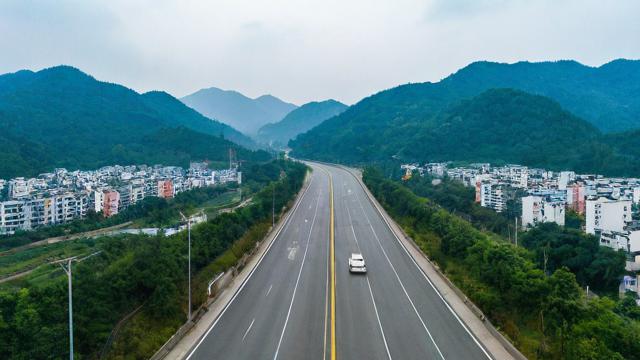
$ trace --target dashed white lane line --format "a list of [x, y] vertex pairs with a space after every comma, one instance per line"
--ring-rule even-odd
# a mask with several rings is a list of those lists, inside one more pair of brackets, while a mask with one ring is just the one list
[[252, 327], [255, 321], [255, 317], [251, 322], [249, 326], [245, 332], [243, 337], [242, 339], [243, 343], [245, 339]]
[[320, 201], [320, 197], [319, 195], [316, 201], [316, 205], [313, 219], [310, 228], [306, 244], [305, 249], [300, 268], [295, 285], [288, 311], [285, 319], [285, 323], [283, 327], [277, 347], [273, 359], [276, 360], [278, 356], [280, 347], [284, 336], [292, 308], [302, 272], [305, 262], [313, 229], [318, 211], [318, 206]]
[[271, 290], [272, 290], [273, 284], [271, 284], [265, 296], [265, 297], [269, 295]]
[[[382, 337], [386, 352], [389, 360], [392, 359], [386, 338], [380, 318], [376, 303], [373, 294], [370, 282], [368, 277], [366, 278], [367, 282], [369, 291], [373, 305], [379, 327]], [[353, 224], [352, 218], [350, 213], [349, 206], [346, 206], [349, 222], [355, 242], [359, 253], [361, 251], [357, 237], [355, 231]]]
[[396, 270], [394, 266], [390, 260], [376, 232], [373, 227], [361, 201], [359, 196], [356, 196], [360, 205], [360, 207], [375, 238], [384, 256], [389, 264], [397, 279], [406, 297], [409, 301], [414, 311], [426, 332], [431, 341], [435, 347], [441, 359], [445, 359], [442, 353], [432, 335], [418, 311], [407, 291]]

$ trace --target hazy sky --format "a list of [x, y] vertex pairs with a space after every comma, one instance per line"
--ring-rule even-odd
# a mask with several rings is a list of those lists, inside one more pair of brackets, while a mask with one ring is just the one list
[[73, 65], [101, 80], [119, 83], [139, 91], [159, 89], [180, 97], [204, 87], [213, 86], [237, 90], [253, 97], [268, 93], [298, 104], [313, 100], [332, 98], [351, 104], [377, 91], [407, 82], [436, 81], [475, 60], [490, 60], [506, 62], [574, 59], [589, 65], [599, 65], [616, 58], [640, 58], [640, 0], [327, 0], [114, 0], [104, 1], [70, 0], [31, 1], [27, 0], [0, 0], [0, 74], [26, 68], [35, 70], [59, 64]]

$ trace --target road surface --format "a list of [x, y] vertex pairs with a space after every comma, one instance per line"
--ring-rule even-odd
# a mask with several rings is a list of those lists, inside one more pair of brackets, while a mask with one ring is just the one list
[[[189, 359], [489, 359], [487, 353], [470, 334], [431, 286], [370, 202], [356, 178], [342, 168], [312, 163], [313, 172], [309, 186], [280, 234], [236, 295], [206, 333], [188, 354]], [[352, 251], [364, 254], [368, 270], [366, 275], [349, 274], [347, 260]]]

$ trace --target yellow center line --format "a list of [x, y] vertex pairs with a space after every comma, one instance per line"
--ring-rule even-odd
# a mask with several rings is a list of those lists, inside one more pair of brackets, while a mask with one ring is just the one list
[[336, 289], [335, 284], [336, 280], [335, 271], [335, 249], [334, 242], [335, 244], [334, 231], [334, 211], [333, 188], [332, 178], [328, 171], [329, 175], [330, 195], [330, 239], [331, 285], [331, 359], [336, 360], [336, 321], [335, 323], [336, 315]]

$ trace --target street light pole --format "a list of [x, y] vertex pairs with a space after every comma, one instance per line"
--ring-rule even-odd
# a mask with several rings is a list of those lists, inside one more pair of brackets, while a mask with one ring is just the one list
[[273, 186], [272, 189], [272, 229], [275, 225], [275, 186]]

